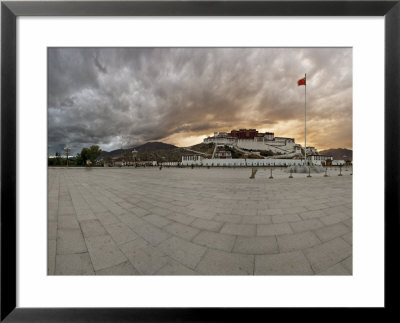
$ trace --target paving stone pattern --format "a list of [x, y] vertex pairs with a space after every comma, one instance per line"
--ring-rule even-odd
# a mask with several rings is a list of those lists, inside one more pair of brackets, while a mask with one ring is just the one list
[[48, 275], [328, 275], [352, 275], [352, 177], [349, 171], [344, 171], [341, 177], [333, 169], [326, 178], [321, 174], [313, 174], [311, 179], [302, 174], [295, 174], [292, 180], [279, 168], [273, 170], [274, 179], [269, 179], [269, 170], [259, 170], [255, 179], [249, 179], [252, 170], [243, 168], [182, 168], [103, 168], [48, 168]]

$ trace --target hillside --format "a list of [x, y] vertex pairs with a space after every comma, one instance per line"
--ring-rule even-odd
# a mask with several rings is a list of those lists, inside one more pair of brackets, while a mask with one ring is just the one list
[[[136, 160], [143, 161], [171, 162], [178, 162], [182, 160], [183, 155], [193, 154], [182, 148], [176, 147], [174, 148], [168, 147], [168, 149], [155, 149], [155, 146], [152, 147], [147, 145], [140, 150], [140, 146], [136, 149], [138, 152], [136, 156]], [[131, 153], [133, 148], [122, 150], [120, 149], [109, 152], [103, 152], [98, 159], [103, 159], [101, 158], [108, 157], [117, 158], [121, 157], [129, 161], [134, 161], [133, 157]]]
[[109, 152], [105, 151], [102, 151], [102, 153], [99, 158], [108, 157], [118, 157], [126, 153], [130, 153], [131, 152], [135, 149], [140, 153], [147, 153], [154, 152], [160, 150], [170, 150], [177, 149], [178, 147], [168, 144], [160, 142], [149, 142], [142, 145], [125, 149], [117, 149]]
[[146, 152], [138, 151], [137, 157], [138, 159], [143, 161], [148, 160], [148, 161], [167, 162], [178, 162], [182, 160], [182, 156], [188, 154], [188, 152], [182, 148], [175, 148], [173, 149], [163, 149], [152, 151]]
[[334, 160], [342, 160], [347, 159], [352, 160], [352, 154], [353, 154], [352, 150], [347, 149], [343, 148], [338, 148], [334, 149], [333, 148], [329, 149], [321, 151], [320, 152], [321, 155], [325, 155], [332, 156]]
[[214, 148], [214, 144], [212, 143], [202, 143], [194, 145], [190, 147], [188, 147], [188, 148], [194, 151], [195, 151], [211, 155], [213, 152]]
[[173, 145], [160, 142], [149, 142], [142, 145], [135, 147], [135, 149], [139, 152], [151, 152], [159, 150], [169, 150], [179, 148]]

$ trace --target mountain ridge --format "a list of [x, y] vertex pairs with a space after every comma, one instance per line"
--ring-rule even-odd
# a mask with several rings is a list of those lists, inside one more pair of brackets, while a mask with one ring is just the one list
[[138, 146], [134, 146], [129, 148], [123, 149], [118, 149], [110, 151], [102, 151], [100, 158], [105, 157], [116, 157], [121, 155], [127, 152], [132, 152], [134, 149], [142, 153], [147, 152], [151, 152], [159, 150], [170, 150], [178, 148], [179, 147], [169, 144], [168, 144], [161, 142], [148, 142], [146, 143]]
[[328, 149], [320, 151], [321, 156], [322, 155], [325, 155], [332, 156], [334, 160], [352, 160], [353, 155], [353, 151], [349, 149], [343, 148], [331, 148], [329, 149]]

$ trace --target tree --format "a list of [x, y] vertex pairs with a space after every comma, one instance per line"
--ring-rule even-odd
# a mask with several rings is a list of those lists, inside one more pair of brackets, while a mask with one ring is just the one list
[[54, 165], [61, 165], [61, 154], [58, 152], [56, 152], [55, 155], [56, 159], [55, 157], [55, 161]]
[[81, 152], [76, 155], [76, 164], [79, 165], [83, 166], [87, 164], [87, 161], [89, 161], [93, 164], [94, 164], [96, 160], [100, 155], [102, 151], [101, 150], [98, 145], [93, 145], [89, 148], [86, 147], [82, 148]]
[[78, 153], [76, 157], [77, 163], [77, 165], [81, 165], [82, 166], [86, 165], [87, 161], [89, 158], [89, 149], [85, 147], [86, 148], [82, 148], [81, 153]]
[[86, 165], [87, 161], [89, 158], [89, 149], [85, 147], [85, 149], [84, 147], [81, 151], [81, 156], [83, 163], [83, 165]]
[[88, 150], [88, 159], [90, 160], [92, 164], [94, 164], [96, 160], [100, 155], [102, 151], [101, 150], [98, 145], [92, 145]]
[[79, 165], [83, 165], [83, 161], [80, 153], [77, 153], [76, 158], [76, 164]]

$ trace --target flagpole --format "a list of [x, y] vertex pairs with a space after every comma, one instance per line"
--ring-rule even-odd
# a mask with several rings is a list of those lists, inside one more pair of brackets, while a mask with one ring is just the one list
[[307, 146], [306, 144], [307, 140], [306, 139], [307, 135], [306, 126], [306, 89], [307, 85], [306, 74], [305, 75], [305, 107], [304, 114], [305, 118], [304, 122], [305, 126], [305, 149], [304, 147], [305, 164], [306, 166], [306, 150]]

